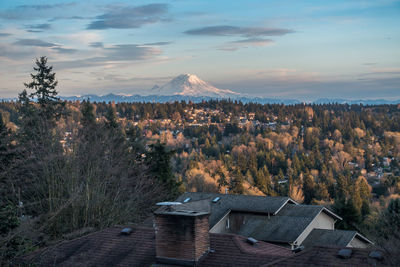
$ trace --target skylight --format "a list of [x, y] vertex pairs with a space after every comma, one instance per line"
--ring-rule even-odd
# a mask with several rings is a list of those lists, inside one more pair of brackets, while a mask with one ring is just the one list
[[220, 197], [217, 197], [212, 200], [213, 203], [217, 203], [220, 199]]
[[184, 203], [186, 203], [190, 201], [192, 199], [190, 197], [186, 198], [183, 202]]

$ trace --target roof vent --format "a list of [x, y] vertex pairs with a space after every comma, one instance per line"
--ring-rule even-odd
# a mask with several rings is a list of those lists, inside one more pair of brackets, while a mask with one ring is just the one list
[[294, 253], [296, 253], [300, 252], [304, 250], [304, 246], [299, 246], [292, 250]]
[[192, 199], [190, 197], [186, 198], [183, 202], [184, 203], [186, 203], [190, 201]]
[[350, 258], [352, 254], [352, 250], [350, 249], [340, 249], [338, 252], [337, 256], [343, 259], [348, 259]]
[[122, 235], [130, 235], [132, 232], [132, 228], [128, 228], [130, 227], [126, 228], [123, 228], [120, 233]]
[[217, 197], [212, 200], [213, 203], [217, 203], [220, 199], [220, 197]]
[[381, 251], [373, 250], [375, 251], [371, 251], [369, 255], [370, 258], [380, 261], [383, 260], [383, 255]]
[[256, 245], [258, 242], [259, 241], [254, 238], [250, 237], [249, 236], [246, 240], [246, 242], [252, 245]]

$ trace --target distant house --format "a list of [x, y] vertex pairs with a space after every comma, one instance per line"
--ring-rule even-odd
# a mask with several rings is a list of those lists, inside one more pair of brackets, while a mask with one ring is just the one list
[[[178, 197], [176, 201], [187, 203], [202, 200], [207, 200], [210, 204], [211, 208], [210, 221], [210, 233], [232, 233], [254, 238], [264, 241], [291, 247], [293, 249], [300, 246], [311, 246], [320, 244], [316, 238], [309, 238], [310, 234], [316, 229], [322, 229], [331, 231], [331, 236], [337, 236], [344, 235], [353, 237], [356, 234], [354, 241], [349, 240], [346, 244], [332, 242], [323, 244], [330, 246], [344, 246], [364, 248], [373, 244], [372, 242], [358, 233], [351, 231], [335, 230], [335, 222], [342, 220], [342, 218], [323, 206], [309, 205], [301, 205], [297, 203], [289, 197], [272, 197], [203, 193], [186, 193]], [[302, 243], [308, 238], [306, 245]], [[326, 241], [333, 240], [327, 238]]]
[[389, 167], [392, 160], [390, 157], [383, 157], [383, 161], [382, 162], [384, 167]]

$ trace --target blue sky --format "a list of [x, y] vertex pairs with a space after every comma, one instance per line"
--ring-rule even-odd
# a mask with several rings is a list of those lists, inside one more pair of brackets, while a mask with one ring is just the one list
[[146, 1], [35, 1], [1, 0], [0, 5], [0, 97], [15, 97], [23, 88], [23, 83], [28, 81], [35, 57], [48, 56], [50, 64], [54, 66], [59, 82], [60, 95], [104, 94], [108, 93], [145, 94], [156, 84], [161, 85], [179, 74], [192, 73], [222, 89], [229, 89], [252, 96], [309, 100], [321, 98], [376, 99], [400, 99], [400, 1], [390, 0], [304, 1], [295, 0], [260, 1], [220, 0], [208, 1], [204, 0]]

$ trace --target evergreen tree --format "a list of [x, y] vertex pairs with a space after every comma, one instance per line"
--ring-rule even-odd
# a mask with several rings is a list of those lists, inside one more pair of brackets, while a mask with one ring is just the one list
[[[59, 118], [62, 113], [60, 108], [64, 106], [64, 103], [57, 97], [58, 93], [56, 89], [58, 82], [55, 78], [55, 74], [53, 71], [53, 67], [47, 65], [47, 58], [43, 56], [35, 60], [36, 67], [33, 68], [35, 72], [31, 74], [32, 81], [29, 83], [23, 83], [27, 89], [33, 89], [34, 91], [28, 96], [37, 101], [40, 107], [41, 114], [40, 115], [45, 117], [48, 121], [54, 118]], [[22, 93], [25, 95], [24, 97], [26, 98], [26, 93]]]
[[159, 142], [150, 146], [150, 151], [146, 155], [146, 161], [150, 168], [151, 173], [160, 181], [168, 187], [171, 192], [176, 193], [178, 192], [178, 188], [180, 184], [176, 180], [171, 168], [171, 158], [175, 151], [168, 151], [165, 146]]
[[20, 139], [23, 143], [26, 142], [44, 147], [48, 147], [54, 137], [54, 133], [52, 130], [56, 127], [56, 122], [65, 112], [65, 102], [62, 102], [57, 96], [58, 92], [55, 89], [58, 83], [55, 79], [55, 75], [52, 66], [47, 66], [47, 57], [41, 57], [40, 59], [36, 59], [36, 67], [33, 68], [35, 72], [30, 74], [32, 81], [29, 83], [24, 83], [26, 88], [34, 91], [29, 95], [25, 88], [19, 95], [19, 111], [21, 115], [21, 128], [19, 132]]
[[304, 176], [303, 186], [304, 196], [304, 201], [306, 204], [310, 204], [313, 199], [315, 198], [316, 184], [314, 180], [313, 176], [308, 173], [305, 173]]
[[82, 116], [81, 122], [85, 127], [94, 124], [96, 120], [95, 116], [94, 109], [93, 105], [88, 101], [84, 101], [81, 106], [81, 110]]
[[242, 174], [239, 170], [240, 169], [236, 168], [233, 174], [233, 178], [231, 182], [230, 188], [230, 192], [234, 194], [243, 194], [245, 193], [245, 189], [243, 185], [244, 179], [243, 175]]
[[107, 109], [105, 117], [107, 121], [107, 126], [114, 129], [118, 127], [117, 119], [116, 110], [115, 104], [113, 102]]
[[0, 178], [3, 171], [5, 171], [7, 167], [10, 163], [11, 162], [13, 157], [11, 151], [11, 146], [12, 148], [10, 137], [11, 133], [7, 128], [3, 120], [3, 116], [0, 112]]

